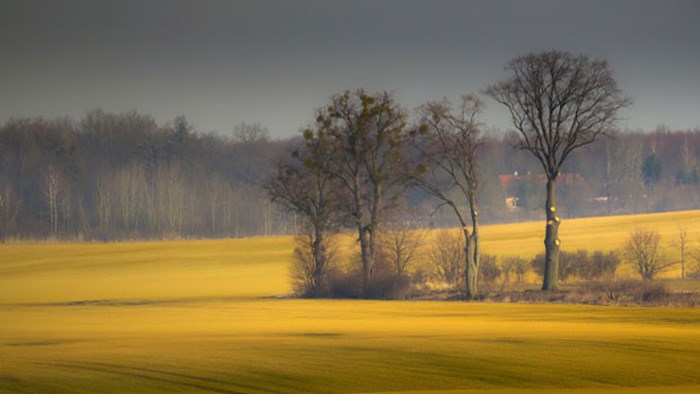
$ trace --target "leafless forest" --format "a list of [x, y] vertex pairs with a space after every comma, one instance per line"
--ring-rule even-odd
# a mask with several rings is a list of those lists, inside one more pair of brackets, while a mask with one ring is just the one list
[[[136, 112], [116, 113], [93, 110], [80, 119], [12, 119], [0, 127], [0, 239], [41, 239], [46, 238], [95, 240], [209, 237], [240, 237], [294, 232], [297, 220], [271, 203], [261, 184], [275, 172], [280, 156], [285, 156], [297, 137], [272, 140], [263, 126], [240, 123], [228, 137], [196, 131], [183, 116], [160, 125], [149, 115]], [[577, 151], [565, 165], [558, 185], [560, 214], [563, 218], [700, 208], [700, 186], [697, 159], [700, 154], [700, 130], [671, 130], [658, 126], [654, 132], [622, 131]], [[541, 167], [530, 154], [513, 148], [513, 134], [486, 131], [484, 144], [480, 148], [480, 220], [484, 224], [542, 219], [545, 191]], [[457, 224], [448, 212], [436, 211], [433, 198], [417, 189], [404, 191], [402, 215], [412, 226], [443, 227]]]

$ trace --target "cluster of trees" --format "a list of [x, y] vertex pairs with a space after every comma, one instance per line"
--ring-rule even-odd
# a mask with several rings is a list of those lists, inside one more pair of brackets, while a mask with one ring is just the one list
[[639, 228], [630, 233], [623, 249], [623, 254], [643, 280], [652, 280], [660, 274], [680, 264], [681, 274], [681, 279], [689, 278], [700, 279], [700, 251], [689, 236], [685, 227], [680, 227], [676, 238], [670, 243], [671, 249], [675, 251], [676, 257], [672, 257], [662, 251], [661, 236], [657, 231]]
[[77, 238], [93, 239], [187, 237], [235, 237], [293, 231], [288, 220], [279, 220], [277, 211], [267, 199], [261, 199], [258, 180], [270, 175], [272, 169], [268, 162], [281, 151], [284, 144], [270, 141], [266, 131], [259, 126], [243, 124], [237, 127], [235, 138], [224, 138], [194, 132], [183, 116], [165, 125], [158, 125], [151, 117], [134, 112], [111, 114], [95, 109], [77, 122], [69, 119], [44, 120], [36, 119], [9, 120], [0, 129], [0, 240], [7, 237], [72, 239]]
[[[298, 220], [269, 202], [259, 182], [276, 171], [277, 156], [286, 154], [299, 139], [271, 140], [259, 125], [239, 125], [235, 138], [198, 132], [189, 126], [186, 137], [178, 142], [185, 155], [177, 159], [173, 122], [158, 125], [150, 116], [133, 112], [119, 114], [91, 111], [82, 119], [15, 119], [0, 125], [0, 238], [119, 239], [176, 237], [235, 237], [287, 233], [295, 231]], [[581, 149], [566, 162], [562, 174], [578, 174], [558, 183], [559, 214], [562, 218], [650, 212], [700, 208], [700, 185], [694, 179], [698, 169], [697, 158], [700, 153], [700, 131], [671, 131], [660, 126], [654, 133], [622, 132]], [[544, 181], [537, 163], [527, 152], [513, 149], [511, 135], [484, 131], [479, 156], [479, 218], [482, 223], [499, 223], [541, 219], [545, 198]], [[411, 226], [416, 227], [445, 227], [458, 225], [447, 209], [435, 211], [433, 202], [425, 192], [414, 189], [405, 191]], [[171, 224], [165, 221], [168, 204], [153, 203], [168, 198], [164, 183], [166, 171], [177, 174], [171, 187], [177, 196], [178, 183], [186, 198], [170, 200], [170, 210], [181, 215]], [[658, 164], [653, 183], [643, 163], [651, 158]], [[506, 210], [506, 197], [517, 197], [519, 208]], [[508, 185], [499, 182], [499, 176], [515, 174], [520, 174]], [[154, 165], [158, 164], [160, 176], [153, 177]], [[187, 201], [187, 207], [177, 208], [178, 201]]]
[[[298, 255], [312, 263], [310, 294], [321, 295], [327, 292], [325, 262], [335, 256], [324, 238], [351, 228], [358, 242], [358, 293], [369, 292], [373, 276], [388, 253], [378, 245], [398, 225], [409, 228], [458, 226], [462, 234], [463, 262], [462, 274], [469, 296], [476, 295], [480, 261], [478, 224], [546, 218], [545, 288], [556, 289], [559, 222], [568, 217], [698, 208], [700, 131], [672, 132], [662, 127], [650, 134], [638, 132], [617, 133], [613, 130], [617, 110], [631, 104], [621, 93], [605, 63], [555, 50], [516, 58], [505, 67], [510, 76], [484, 92], [510, 110], [515, 131], [504, 134], [489, 129], [477, 121], [484, 104], [477, 97], [468, 95], [453, 104], [447, 100], [428, 102], [411, 112], [396, 102], [390, 93], [369, 94], [361, 90], [333, 96], [327, 105], [317, 111], [314, 123], [295, 138], [272, 141], [262, 126], [240, 124], [231, 138], [196, 132], [183, 116], [161, 125], [149, 116], [132, 112], [113, 114], [94, 109], [81, 119], [13, 119], [0, 126], [0, 238], [113, 239], [179, 237], [233, 237], [287, 233], [301, 233]], [[402, 252], [394, 250], [393, 266], [401, 266]], [[518, 202], [507, 208], [506, 201]]]
[[[470, 299], [478, 294], [479, 252], [479, 216], [477, 199], [480, 182], [477, 152], [482, 144], [481, 128], [477, 118], [483, 105], [475, 96], [463, 96], [456, 108], [447, 100], [426, 103], [417, 108], [418, 119], [409, 125], [405, 110], [386, 92], [373, 95], [360, 90], [331, 97], [328, 106], [318, 111], [315, 125], [303, 131], [304, 143], [291, 154], [292, 160], [280, 166], [278, 173], [267, 186], [272, 198], [307, 221], [310, 235], [307, 243], [312, 262], [315, 287], [309, 290], [310, 295], [324, 296], [324, 267], [328, 266], [326, 235], [333, 225], [355, 228], [360, 249], [361, 295], [370, 297], [370, 284], [373, 268], [377, 261], [377, 242], [382, 224], [402, 188], [416, 187], [447, 208], [463, 233], [465, 294]], [[510, 77], [487, 88], [485, 93], [510, 110], [516, 132], [513, 140], [516, 147], [532, 154], [543, 168], [546, 181], [545, 214], [546, 218], [544, 290], [558, 289], [559, 227], [561, 221], [557, 209], [557, 182], [566, 160], [574, 151], [591, 144], [604, 134], [612, 132], [618, 110], [631, 104], [631, 100], [623, 95], [605, 62], [557, 51], [549, 51], [515, 58], [506, 67]]]
[[[621, 260], [618, 252], [613, 251], [606, 253], [600, 251], [596, 251], [590, 254], [585, 250], [579, 250], [572, 252], [560, 251], [558, 277], [560, 281], [565, 281], [572, 277], [587, 280], [613, 279], [614, 277]], [[532, 269], [540, 276], [544, 276], [545, 258], [544, 254], [538, 254], [531, 262]]]
[[[606, 252], [596, 251], [590, 254], [585, 250], [578, 250], [573, 252], [561, 251], [559, 258], [558, 280], [565, 281], [574, 278], [593, 281], [599, 280], [610, 281], [615, 279], [618, 268], [624, 263], [633, 269], [639, 276], [640, 280], [650, 281], [675, 267], [680, 266], [681, 272], [680, 278], [700, 278], [700, 252], [695, 241], [690, 238], [685, 227], [680, 227], [676, 237], [664, 247], [661, 235], [654, 230], [639, 228], [632, 230], [623, 245], [620, 249]], [[493, 278], [503, 274], [504, 278], [508, 278], [508, 271], [520, 271], [519, 282], [526, 273], [531, 269], [542, 278], [545, 271], [545, 254], [538, 254], [533, 260], [527, 261], [519, 257], [509, 257], [502, 260], [501, 265], [491, 269]]]
[[[322, 270], [318, 271], [313, 259], [310, 238], [300, 238], [301, 245], [295, 251], [296, 262], [292, 266], [292, 281], [297, 295], [312, 297], [364, 297], [398, 299], [422, 297], [452, 297], [465, 291], [465, 252], [463, 236], [458, 229], [443, 229], [432, 232], [411, 229], [404, 224], [394, 221], [385, 224], [377, 242], [377, 256], [367, 292], [360, 286], [361, 280], [359, 259], [340, 245], [348, 245], [347, 239], [338, 240], [335, 235], [326, 240], [330, 252]], [[643, 282], [650, 282], [661, 274], [680, 266], [682, 278], [700, 278], [700, 252], [694, 239], [690, 238], [683, 227], [670, 242], [663, 244], [661, 236], [653, 230], [639, 228], [632, 231], [619, 249], [607, 251], [563, 250], [559, 254], [558, 280], [579, 292], [602, 290], [623, 293], [633, 292], [647, 287], [617, 274], [623, 266], [636, 273]], [[530, 259], [515, 255], [495, 256], [481, 253], [478, 279], [481, 296], [491, 297], [509, 294], [516, 290], [532, 288], [532, 277], [543, 279], [545, 271], [545, 254], [541, 253]], [[324, 276], [317, 282], [312, 282], [319, 271]]]

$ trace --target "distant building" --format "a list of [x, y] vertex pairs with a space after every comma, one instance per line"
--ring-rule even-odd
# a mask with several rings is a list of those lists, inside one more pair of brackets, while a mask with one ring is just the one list
[[[547, 181], [546, 175], [542, 174], [533, 174], [529, 173], [525, 175], [521, 175], [517, 171], [512, 174], [498, 175], [499, 182], [505, 196], [505, 206], [511, 211], [516, 211], [522, 207], [522, 188], [519, 186], [525, 183], [535, 183], [544, 187]], [[559, 185], [574, 186], [581, 186], [585, 185], [585, 180], [579, 173], [563, 173], [558, 176], [557, 181]]]

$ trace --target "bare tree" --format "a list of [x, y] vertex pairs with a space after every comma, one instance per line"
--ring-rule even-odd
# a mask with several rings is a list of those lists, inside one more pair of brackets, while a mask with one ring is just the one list
[[331, 237], [324, 234], [323, 238], [319, 238], [312, 228], [307, 228], [307, 230], [312, 230], [297, 235], [295, 239], [296, 246], [294, 250], [294, 255], [292, 264], [290, 268], [290, 274], [293, 288], [296, 294], [303, 297], [320, 297], [327, 296], [329, 292], [328, 274], [335, 259], [335, 254], [332, 246]]
[[411, 182], [439, 200], [441, 204], [449, 207], [458, 221], [464, 242], [466, 296], [473, 299], [478, 293], [479, 246], [477, 195], [479, 185], [477, 151], [480, 144], [480, 128], [476, 118], [483, 108], [482, 102], [472, 95], [463, 95], [458, 108], [454, 111], [448, 99], [424, 104], [417, 109], [422, 123], [411, 134], [411, 147], [416, 150], [418, 163], [417, 169], [409, 169], [407, 173]]
[[639, 169], [641, 167], [643, 158], [642, 153], [642, 140], [635, 135], [624, 135], [618, 133], [614, 138], [606, 139], [604, 160], [605, 168], [603, 178], [603, 184], [607, 200], [608, 214], [616, 213], [617, 206], [628, 207], [638, 205], [639, 196], [643, 195], [643, 183]]
[[503, 287], [510, 282], [510, 277], [511, 273], [516, 275], [516, 280], [518, 284], [521, 284], [530, 267], [529, 261], [519, 256], [509, 256], [502, 259], [501, 269], [503, 273]]
[[234, 131], [232, 149], [233, 147], [231, 169], [236, 180], [245, 184], [258, 186], [265, 179], [273, 175], [271, 169], [274, 169], [274, 157], [271, 153], [270, 147], [272, 143], [270, 140], [268, 129], [257, 123], [250, 124], [242, 123], [235, 127]]
[[617, 251], [610, 251], [604, 254], [601, 250], [596, 250], [591, 255], [589, 260], [585, 266], [580, 267], [577, 273], [580, 278], [588, 280], [603, 279], [609, 281], [615, 278], [616, 271], [620, 261], [620, 257]]
[[42, 191], [47, 203], [49, 214], [49, 219], [51, 227], [51, 232], [54, 237], [58, 235], [59, 220], [60, 204], [64, 190], [64, 178], [57, 165], [50, 163], [47, 167], [44, 173], [44, 179]]
[[18, 218], [20, 217], [21, 207], [21, 202], [17, 197], [11, 183], [5, 181], [4, 177], [0, 174], [0, 242], [4, 242], [6, 236], [12, 232], [10, 231], [16, 231], [15, 226]]
[[227, 182], [217, 175], [210, 175], [206, 182], [208, 216], [209, 224], [212, 234], [216, 234], [218, 229], [223, 229], [225, 220], [222, 214], [226, 205], [225, 197], [230, 187]]
[[128, 232], [136, 230], [139, 225], [140, 215], [143, 210], [143, 203], [147, 197], [146, 192], [146, 181], [142, 165], [134, 164], [116, 171], [114, 178], [114, 193], [118, 196], [116, 197], [118, 213], [124, 230]]
[[700, 251], [694, 249], [689, 253], [689, 257], [692, 259], [694, 264], [690, 264], [688, 268], [687, 277], [694, 279], [700, 279]]
[[418, 230], [413, 230], [403, 221], [394, 221], [385, 226], [383, 230], [380, 234], [379, 242], [382, 255], [393, 268], [396, 276], [404, 276], [407, 267], [416, 259], [419, 250], [424, 238], [424, 234]]
[[672, 242], [671, 246], [679, 252], [680, 258], [679, 262], [681, 265], [681, 279], [685, 279], [686, 275], [686, 263], [689, 256], [689, 243], [687, 231], [687, 228], [681, 225], [678, 230], [678, 235], [677, 239]]
[[238, 125], [234, 127], [233, 136], [233, 141], [241, 143], [248, 143], [268, 142], [270, 138], [269, 137], [269, 130], [258, 123], [252, 123], [250, 124], [243, 122]]
[[484, 254], [480, 256], [481, 266], [479, 270], [479, 279], [480, 283], [484, 285], [488, 288], [492, 287], [498, 277], [501, 276], [502, 272], [497, 262], [497, 257], [493, 255]]
[[[72, 188], [68, 185], [64, 185], [63, 189], [59, 196], [58, 207], [59, 214], [59, 218], [61, 222], [61, 232], [67, 236], [70, 235], [73, 227], [73, 221], [74, 213], [73, 208], [74, 206], [72, 192]], [[68, 179], [64, 179], [64, 182], [68, 183]]]
[[623, 95], [605, 61], [591, 60], [586, 56], [576, 56], [562, 51], [548, 51], [525, 55], [511, 60], [505, 68], [513, 75], [499, 83], [491, 85], [485, 90], [487, 94], [508, 108], [514, 125], [520, 135], [517, 147], [531, 152], [542, 165], [547, 179], [547, 196], [545, 206], [547, 223], [545, 241], [545, 271], [542, 290], [558, 290], [558, 261], [560, 242], [558, 235], [560, 222], [556, 205], [556, 183], [563, 164], [572, 152], [597, 140], [603, 134], [613, 130], [618, 110], [631, 105], [631, 99]]
[[317, 129], [331, 138], [334, 162], [333, 173], [350, 197], [345, 208], [357, 232], [360, 247], [362, 284], [363, 291], [367, 296], [377, 249], [378, 226], [384, 213], [395, 199], [400, 183], [397, 174], [403, 160], [402, 151], [406, 121], [406, 113], [395, 101], [392, 94], [385, 92], [370, 95], [360, 89], [353, 93], [347, 91], [343, 94], [331, 97], [328, 106], [318, 111], [316, 122]]
[[673, 264], [666, 261], [659, 251], [659, 246], [661, 238], [660, 234], [652, 230], [646, 230], [638, 228], [631, 232], [624, 249], [624, 254], [628, 261], [633, 264], [643, 280], [653, 280], [656, 275], [668, 269]]
[[462, 274], [462, 263], [464, 260], [464, 249], [460, 234], [446, 230], [442, 230], [436, 236], [431, 248], [428, 253], [429, 259], [433, 265], [438, 278], [444, 282], [451, 285], [457, 285]]
[[327, 289], [326, 276], [331, 257], [328, 234], [337, 224], [340, 199], [337, 197], [338, 187], [335, 176], [331, 171], [334, 157], [329, 136], [322, 130], [307, 129], [303, 132], [304, 140], [302, 144], [291, 151], [291, 160], [279, 164], [277, 174], [268, 180], [265, 186], [272, 200], [287, 210], [296, 213], [305, 221], [306, 227], [304, 233], [297, 238], [296, 260], [292, 272], [293, 279], [303, 295], [314, 297], [326, 295]]
[[181, 233], [184, 220], [185, 198], [185, 194], [187, 187], [183, 168], [181, 164], [175, 162], [161, 168], [161, 172], [158, 177], [158, 182], [160, 201], [158, 208], [160, 209], [160, 217], [163, 222], [163, 227], [169, 235]]

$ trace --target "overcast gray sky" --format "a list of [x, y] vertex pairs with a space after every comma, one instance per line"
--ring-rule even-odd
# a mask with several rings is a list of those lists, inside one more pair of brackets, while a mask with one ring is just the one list
[[[313, 119], [313, 109], [325, 104], [330, 95], [363, 86], [367, 91], [392, 90], [403, 105], [412, 107], [423, 101], [478, 91], [505, 76], [502, 68], [510, 58], [533, 51], [559, 49], [607, 59], [624, 91], [636, 101], [633, 107], [623, 113], [622, 128], [653, 130], [662, 123], [675, 130], [700, 128], [700, 1], [601, 0], [597, 1], [536, 0], [503, 1], [409, 0], [343, 1], [281, 0], [277, 1], [89, 0], [34, 1], [28, 0], [0, 0], [0, 122], [12, 117], [69, 115], [77, 119], [93, 107], [118, 112], [134, 109], [154, 116], [161, 123], [184, 113], [198, 130], [228, 133], [240, 122], [260, 122], [276, 137], [290, 136]], [[489, 99], [483, 121], [502, 130], [510, 127], [506, 112]]]

